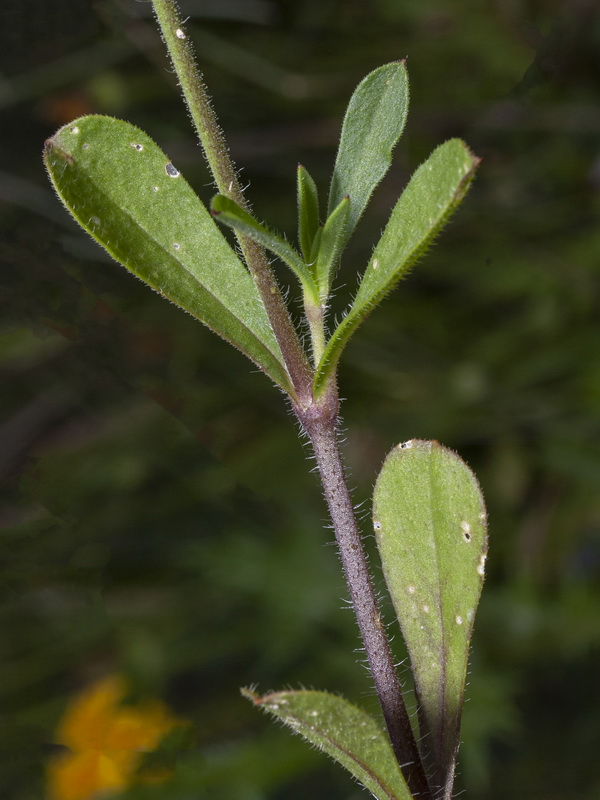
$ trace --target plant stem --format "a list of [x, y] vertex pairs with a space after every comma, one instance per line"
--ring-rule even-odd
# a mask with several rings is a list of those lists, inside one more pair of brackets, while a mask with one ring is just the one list
[[[281, 350], [293, 387], [292, 398], [296, 414], [311, 440], [319, 468], [326, 498], [335, 531], [343, 567], [371, 671], [394, 751], [411, 792], [422, 800], [430, 800], [431, 796], [403, 699], [400, 685], [380, 613], [346, 482], [338, 446], [336, 430], [338, 400], [335, 388], [325, 391], [317, 405], [312, 394], [312, 372], [276, 281], [262, 247], [244, 236], [237, 236], [247, 265], [254, 279]], [[193, 49], [184, 30], [175, 0], [152, 0], [154, 10], [185, 99], [218, 190], [247, 210], [247, 205], [208, 94], [196, 65]], [[313, 344], [313, 357], [317, 363], [324, 347], [323, 309], [314, 307], [307, 309]]]
[[319, 301], [315, 301], [305, 290], [304, 295], [304, 307], [306, 319], [308, 323], [310, 331], [312, 350], [312, 359], [314, 368], [316, 369], [322, 357], [325, 347], [324, 307]]
[[[197, 67], [193, 48], [185, 32], [175, 0], [152, 0], [154, 11], [188, 108], [196, 128], [205, 157], [213, 175], [218, 190], [248, 211], [248, 206], [239, 183], [236, 171], [229, 154], [227, 145], [211, 103], [210, 97]], [[311, 401], [312, 377], [310, 367], [280, 290], [262, 247], [246, 237], [239, 235], [238, 239], [244, 258], [262, 299], [279, 346], [295, 392], [294, 400], [305, 406]]]
[[411, 792], [421, 800], [432, 798], [403, 698], [402, 691], [381, 616], [347, 484], [337, 439], [337, 400], [331, 401], [324, 414], [322, 404], [313, 407], [313, 413], [296, 412], [311, 441], [317, 462], [329, 511], [335, 532], [338, 547], [356, 618], [394, 752]]

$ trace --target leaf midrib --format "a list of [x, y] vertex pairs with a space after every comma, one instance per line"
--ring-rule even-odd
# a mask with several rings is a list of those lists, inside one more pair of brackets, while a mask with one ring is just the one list
[[442, 755], [445, 749], [443, 746], [447, 736], [446, 725], [447, 721], [445, 711], [446, 703], [447, 681], [447, 631], [444, 619], [439, 549], [436, 532], [436, 521], [431, 500], [434, 494], [434, 466], [437, 467], [437, 459], [431, 458], [428, 465], [429, 479], [428, 489], [430, 502], [429, 506], [432, 510], [431, 516], [436, 568], [437, 583], [437, 610], [439, 618], [441, 637], [440, 645], [441, 675], [440, 685], [441, 689], [439, 693], [437, 722], [441, 722], [439, 729], [439, 735], [435, 737], [438, 741], [438, 756]]
[[[334, 747], [343, 753], [365, 771], [377, 784], [386, 794], [390, 800], [399, 800], [398, 796], [384, 783], [382, 778], [377, 775], [359, 758], [346, 749], [346, 747], [341, 745], [328, 731], [323, 731], [316, 725], [313, 727], [318, 728], [318, 733], [322, 738], [326, 740]], [[291, 712], [286, 716], [293, 718], [299, 725], [299, 727], [304, 727], [308, 730], [311, 730], [307, 724], [302, 718]], [[305, 734], [305, 738], [310, 739], [310, 737]], [[312, 732], [315, 732], [313, 728]]]

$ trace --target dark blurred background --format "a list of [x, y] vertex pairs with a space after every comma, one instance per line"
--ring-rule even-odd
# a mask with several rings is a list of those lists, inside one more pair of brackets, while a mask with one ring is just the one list
[[[5, 0], [0, 11], [0, 254], [2, 287], [0, 468], [3, 486], [0, 563], [0, 795], [17, 800], [43, 798], [44, 767], [57, 722], [71, 694], [106, 671], [124, 672], [137, 693], [160, 696], [195, 725], [195, 740], [179, 755], [176, 775], [168, 785], [133, 789], [128, 797], [162, 800], [355, 800], [366, 795], [342, 770], [252, 709], [237, 689], [256, 682], [262, 690], [301, 685], [338, 691], [371, 710], [377, 710], [351, 617], [316, 478], [281, 395], [232, 348], [128, 275], [71, 221], [52, 193], [41, 162], [42, 142], [61, 125], [86, 112], [130, 119], [156, 139], [206, 201], [213, 191], [147, 3], [130, 0]], [[460, 452], [478, 474], [488, 502], [491, 544], [488, 575], [475, 630], [458, 783], [471, 800], [579, 800], [600, 797], [600, 338], [598, 290], [600, 255], [600, 7], [594, 0], [182, 0], [181, 7], [256, 215], [294, 236], [296, 163], [304, 163], [325, 195], [345, 105], [363, 74], [387, 61], [408, 57], [412, 98], [408, 124], [391, 169], [358, 228], [341, 273], [335, 310], [343, 310], [393, 204], [412, 172], [436, 145], [450, 136], [462, 136], [483, 161], [474, 189], [431, 253], [365, 325], [347, 350], [340, 375], [347, 455], [357, 502], [367, 503], [379, 465], [393, 444], [414, 437], [437, 439]]]

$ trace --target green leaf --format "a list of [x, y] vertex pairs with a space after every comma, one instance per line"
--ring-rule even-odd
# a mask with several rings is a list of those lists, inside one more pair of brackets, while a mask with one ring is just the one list
[[302, 254], [306, 262], [310, 262], [313, 243], [319, 227], [319, 204], [316, 184], [306, 169], [299, 163], [297, 173], [298, 232], [298, 238]]
[[248, 690], [242, 690], [243, 694], [255, 704], [276, 717], [345, 767], [353, 776], [379, 800], [412, 800], [412, 796], [405, 782], [388, 738], [374, 718], [342, 698], [325, 692], [313, 691], [286, 691], [268, 694], [261, 697]]
[[450, 797], [459, 738], [460, 719], [463, 704], [469, 645], [475, 612], [482, 587], [487, 550], [486, 515], [483, 498], [475, 476], [456, 454], [434, 442], [413, 440], [395, 447], [386, 459], [375, 486], [373, 504], [373, 523], [386, 581], [409, 653], [419, 702], [420, 738], [426, 748], [426, 760], [432, 772], [434, 790], [439, 787], [444, 798]]
[[391, 165], [392, 152], [403, 131], [407, 115], [409, 94], [408, 77], [405, 65], [402, 61], [383, 65], [366, 76], [355, 90], [349, 103], [344, 120], [329, 194], [328, 215], [338, 206], [344, 197], [350, 196], [350, 209], [345, 241], [349, 239], [373, 192]]
[[59, 130], [45, 145], [44, 158], [49, 175], [61, 200], [80, 225], [119, 262], [154, 289], [193, 315], [244, 353], [286, 391], [291, 392], [291, 386], [280, 351], [258, 292], [250, 275], [228, 244], [199, 198], [162, 151], [144, 132], [129, 123], [108, 117], [94, 115], [80, 118]]
[[479, 161], [461, 140], [453, 139], [438, 147], [416, 171], [398, 201], [371, 258], [352, 306], [328, 342], [315, 378], [315, 393], [320, 394], [329, 377], [335, 369], [342, 351], [352, 334], [378, 303], [391, 291], [410, 268], [425, 252], [465, 196]]
[[330, 215], [322, 229], [315, 270], [315, 275], [321, 299], [325, 300], [329, 293], [330, 283], [340, 258], [344, 241], [350, 207], [349, 197], [345, 197]]
[[317, 230], [314, 238], [310, 255], [308, 262], [309, 266], [313, 266], [316, 265], [316, 261], [319, 253], [321, 239], [323, 231], [323, 227], [321, 225]]
[[259, 223], [252, 216], [231, 199], [223, 195], [218, 194], [211, 200], [211, 212], [216, 219], [241, 234], [249, 237], [271, 251], [290, 267], [298, 278], [301, 284], [313, 297], [317, 297], [317, 290], [313, 279], [306, 265], [295, 249], [280, 236]]

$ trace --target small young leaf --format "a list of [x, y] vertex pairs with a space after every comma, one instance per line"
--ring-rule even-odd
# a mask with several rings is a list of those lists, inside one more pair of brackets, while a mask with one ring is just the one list
[[243, 694], [255, 704], [276, 717], [333, 758], [344, 767], [379, 800], [412, 800], [412, 796], [407, 786], [387, 736], [374, 718], [342, 698], [325, 692], [313, 691], [286, 691], [268, 694], [261, 697], [248, 690], [242, 690]]
[[451, 796], [464, 694], [469, 645], [475, 612], [482, 587], [487, 550], [486, 515], [483, 498], [475, 476], [456, 454], [434, 442], [412, 440], [394, 448], [388, 456], [377, 479], [373, 502], [373, 523], [386, 581], [409, 652], [419, 703], [420, 736], [432, 775], [432, 785], [444, 799]]
[[313, 297], [317, 297], [316, 285], [306, 265], [294, 248], [278, 235], [259, 223], [246, 211], [229, 198], [221, 194], [214, 196], [211, 202], [211, 212], [216, 219], [239, 233], [251, 238], [272, 252], [288, 265], [296, 275], [304, 289], [308, 291]]
[[49, 175], [61, 200], [80, 225], [119, 262], [154, 289], [193, 315], [244, 353], [287, 392], [292, 390], [280, 351], [258, 292], [250, 275], [228, 244], [199, 198], [162, 151], [144, 132], [129, 123], [108, 117], [94, 115], [80, 118], [59, 130], [45, 145], [44, 158]]
[[316, 282], [319, 287], [320, 297], [325, 301], [329, 293], [330, 284], [342, 251], [350, 207], [349, 197], [345, 197], [330, 215], [322, 229], [315, 271]]
[[323, 231], [323, 227], [321, 225], [317, 230], [314, 238], [310, 254], [308, 261], [309, 266], [311, 266], [311, 270], [316, 264], [316, 262], [318, 255]]
[[453, 139], [439, 146], [414, 174], [398, 201], [371, 258], [352, 306], [332, 336], [323, 355], [315, 379], [315, 393], [320, 394], [329, 376], [335, 369], [342, 351], [351, 335], [372, 310], [394, 287], [426, 250], [465, 196], [479, 161], [461, 140]]
[[344, 120], [329, 195], [328, 214], [332, 213], [346, 195], [350, 197], [350, 210], [344, 243], [349, 239], [373, 192], [390, 167], [393, 149], [403, 131], [408, 109], [409, 87], [405, 64], [401, 61], [383, 65], [366, 76], [357, 87], [349, 103]]
[[297, 173], [298, 232], [298, 238], [302, 254], [306, 262], [310, 262], [312, 248], [315, 237], [319, 228], [319, 205], [317, 189], [314, 181], [306, 169], [299, 163]]

